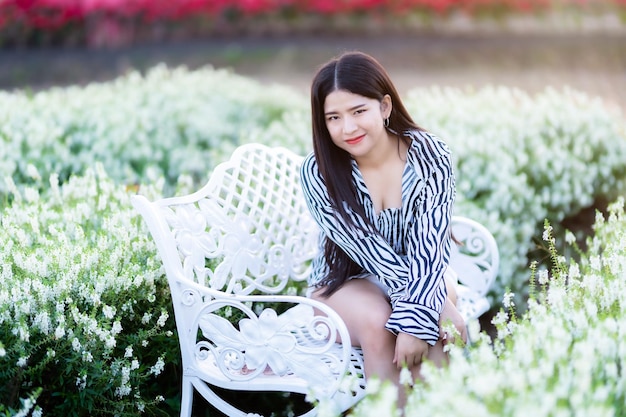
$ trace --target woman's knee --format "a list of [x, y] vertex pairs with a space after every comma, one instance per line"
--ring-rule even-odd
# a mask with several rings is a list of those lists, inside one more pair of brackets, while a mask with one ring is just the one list
[[315, 293], [313, 297], [325, 303], [338, 313], [346, 325], [353, 340], [353, 344], [360, 345], [365, 341], [380, 337], [386, 332], [385, 325], [391, 313], [391, 306], [386, 295], [375, 283], [360, 279], [354, 279], [347, 282], [336, 292], [329, 297], [325, 298]]
[[351, 326], [358, 335], [358, 344], [364, 349], [375, 351], [379, 351], [387, 349], [389, 344], [395, 345], [395, 336], [389, 331], [385, 327], [392, 312], [391, 305], [386, 297], [381, 297], [368, 300], [368, 302], [360, 307], [355, 313], [353, 322]]

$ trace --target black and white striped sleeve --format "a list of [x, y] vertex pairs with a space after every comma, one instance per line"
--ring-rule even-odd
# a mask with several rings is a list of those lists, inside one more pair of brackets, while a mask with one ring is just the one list
[[432, 145], [443, 150], [437, 158], [417, 161], [417, 170], [421, 172], [425, 181], [425, 186], [415, 189], [416, 195], [408, 196], [413, 206], [412, 217], [409, 222], [407, 253], [410, 266], [405, 290], [391, 294], [393, 310], [386, 327], [395, 333], [401, 332], [412, 334], [434, 346], [439, 337], [439, 317], [447, 297], [444, 276], [450, 257], [450, 223], [455, 195], [455, 182], [450, 157], [444, 145], [440, 142]]

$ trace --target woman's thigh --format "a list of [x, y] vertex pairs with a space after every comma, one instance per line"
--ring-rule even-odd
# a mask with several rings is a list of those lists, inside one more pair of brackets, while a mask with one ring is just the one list
[[361, 346], [365, 339], [374, 337], [378, 334], [392, 334], [384, 327], [391, 313], [391, 308], [388, 297], [380, 287], [366, 279], [356, 278], [346, 281], [338, 290], [328, 297], [320, 296], [324, 288], [314, 291], [311, 297], [327, 305], [337, 312], [344, 322], [352, 339], [352, 346]]

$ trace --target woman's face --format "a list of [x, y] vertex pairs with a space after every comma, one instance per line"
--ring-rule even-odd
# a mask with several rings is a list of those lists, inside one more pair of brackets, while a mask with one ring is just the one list
[[334, 144], [340, 148], [346, 151], [354, 157], [365, 156], [375, 149], [379, 145], [388, 138], [383, 119], [388, 118], [391, 111], [391, 98], [387, 95], [380, 101], [355, 94], [342, 90], [335, 90], [327, 96], [324, 105], [324, 112], [327, 128]]

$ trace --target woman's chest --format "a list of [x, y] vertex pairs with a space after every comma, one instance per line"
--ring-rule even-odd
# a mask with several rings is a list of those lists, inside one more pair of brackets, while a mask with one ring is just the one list
[[382, 169], [369, 171], [367, 170], [361, 172], [364, 187], [367, 194], [372, 203], [376, 214], [388, 209], [401, 208], [403, 201], [403, 182], [404, 164], [393, 164]]

